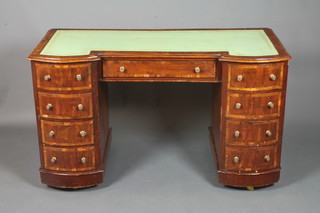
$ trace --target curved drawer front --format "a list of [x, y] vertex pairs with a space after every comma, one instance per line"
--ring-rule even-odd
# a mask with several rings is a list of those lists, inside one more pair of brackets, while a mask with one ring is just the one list
[[247, 94], [231, 93], [227, 95], [227, 107], [226, 116], [236, 118], [262, 118], [272, 116], [280, 116], [281, 98], [281, 92], [273, 92], [271, 93], [267, 93]]
[[55, 94], [45, 93], [39, 92], [39, 104], [40, 116], [46, 118], [69, 119], [92, 118], [93, 114], [92, 97], [92, 93], [69, 94]]
[[53, 147], [43, 146], [44, 156], [44, 168], [46, 169], [58, 171], [86, 171], [95, 169], [95, 151], [94, 146], [89, 146], [77, 148], [63, 148]]
[[103, 77], [135, 77], [142, 78], [147, 77], [180, 78], [216, 78], [216, 64], [214, 60], [187, 60], [189, 61], [181, 60], [105, 60], [103, 67]]
[[60, 146], [70, 146], [87, 145], [94, 144], [93, 120], [86, 121], [58, 122], [51, 121], [41, 120], [41, 129], [42, 141], [44, 144]]
[[270, 145], [278, 142], [279, 126], [279, 120], [258, 121], [242, 121], [226, 120], [226, 141], [227, 145], [247, 146], [251, 146]]
[[253, 91], [265, 90], [276, 89], [281, 89], [283, 86], [284, 63], [278, 63], [256, 64], [247, 64], [227, 63], [228, 77], [227, 88], [232, 90]]
[[255, 149], [246, 149], [227, 147], [226, 149], [225, 164], [225, 168], [229, 170], [234, 170], [248, 172], [259, 172], [265, 170], [275, 169], [280, 167], [279, 151], [279, 145], [273, 146], [263, 147]]
[[85, 90], [89, 90], [92, 88], [91, 75], [91, 63], [67, 64], [51, 64], [35, 63], [36, 69], [37, 86], [39, 89], [50, 90], [62, 91]]

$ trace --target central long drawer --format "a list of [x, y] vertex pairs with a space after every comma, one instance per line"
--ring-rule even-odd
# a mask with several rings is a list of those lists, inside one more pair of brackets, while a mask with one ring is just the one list
[[192, 60], [105, 60], [103, 63], [103, 77], [110, 77], [112, 78], [117, 77], [144, 78], [152, 77], [171, 78], [216, 78], [216, 62], [213, 60], [203, 60], [196, 59]]

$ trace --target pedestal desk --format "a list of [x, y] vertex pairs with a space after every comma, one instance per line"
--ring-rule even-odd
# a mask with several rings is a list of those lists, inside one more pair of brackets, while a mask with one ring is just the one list
[[111, 141], [111, 130], [108, 120], [108, 101], [107, 88], [108, 82], [209, 82], [213, 84], [213, 97], [212, 122], [208, 132], [216, 162], [219, 183], [236, 187], [248, 187], [248, 189], [273, 184], [279, 180], [281, 151], [284, 117], [287, 75], [289, 55], [271, 29], [263, 28], [259, 29], [204, 29], [182, 30], [97, 30], [51, 29], [28, 58], [31, 61], [41, 163], [40, 173], [42, 182], [50, 186], [61, 188], [84, 188], [102, 183], [104, 169]]

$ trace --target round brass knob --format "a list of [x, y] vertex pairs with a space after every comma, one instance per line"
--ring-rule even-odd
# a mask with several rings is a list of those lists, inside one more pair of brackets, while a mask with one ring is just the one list
[[243, 76], [242, 75], [238, 75], [237, 77], [237, 81], [239, 81], [239, 82], [243, 80]]
[[56, 163], [57, 162], [57, 158], [56, 157], [52, 157], [50, 161], [52, 162], [50, 163]]
[[49, 75], [45, 75], [44, 78], [44, 80], [49, 81], [51, 78], [51, 76]]
[[240, 135], [240, 131], [236, 130], [234, 133], [235, 138], [236, 137], [239, 137]]
[[270, 162], [271, 158], [270, 159], [270, 155], [265, 155], [264, 159], [265, 159], [266, 162]]
[[274, 103], [272, 102], [270, 102], [266, 105], [270, 108], [274, 108]]
[[85, 137], [87, 134], [87, 132], [83, 130], [81, 132], [80, 130], [80, 135], [81, 137]]
[[269, 130], [267, 130], [266, 133], [267, 136], [270, 137], [272, 136], [272, 132]]
[[55, 133], [54, 131], [50, 131], [48, 135], [50, 136], [48, 137], [52, 137], [56, 134]]
[[240, 109], [241, 107], [241, 103], [236, 103], [235, 107], [236, 109]]
[[271, 80], [274, 81], [275, 81], [277, 77], [275, 76], [277, 75], [271, 74], [270, 77]]
[[46, 109], [49, 110], [51, 110], [53, 107], [54, 106], [50, 103], [46, 105]]
[[124, 66], [120, 66], [119, 69], [120, 72], [124, 72], [125, 71], [125, 67]]
[[78, 110], [82, 111], [84, 108], [82, 104], [78, 104], [77, 108], [78, 106]]
[[82, 79], [82, 77], [79, 73], [77, 76], [76, 74], [76, 79], [79, 81], [83, 80]]
[[81, 158], [81, 163], [84, 164], [87, 162], [87, 159], [84, 157]]
[[238, 156], [235, 156], [233, 160], [235, 164], [238, 164], [240, 160]]
[[196, 73], [200, 73], [201, 71], [200, 67], [195, 67], [194, 70]]

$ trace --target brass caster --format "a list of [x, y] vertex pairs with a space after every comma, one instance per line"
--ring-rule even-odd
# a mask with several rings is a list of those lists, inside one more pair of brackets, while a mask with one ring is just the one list
[[248, 191], [254, 191], [254, 187], [253, 186], [250, 186], [246, 187]]

